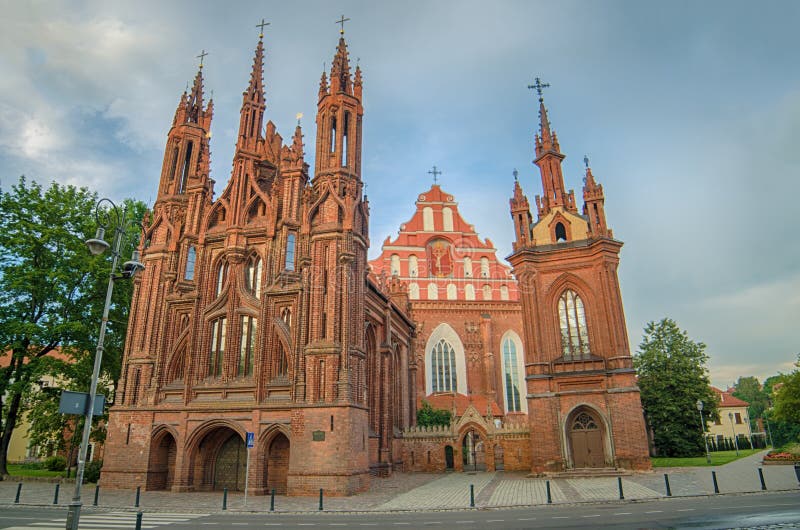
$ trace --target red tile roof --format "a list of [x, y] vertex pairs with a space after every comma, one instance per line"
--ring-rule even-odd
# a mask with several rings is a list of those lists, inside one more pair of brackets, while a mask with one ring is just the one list
[[738, 398], [733, 395], [731, 391], [723, 391], [715, 387], [711, 387], [717, 396], [719, 400], [719, 408], [734, 407], [748, 407], [749, 403]]
[[[443, 409], [450, 411], [453, 409], [453, 405], [455, 402], [456, 412], [457, 416], [462, 416], [470, 404], [473, 405], [480, 415], [485, 416], [487, 411], [487, 405], [489, 401], [484, 395], [473, 395], [469, 396], [461, 394], [444, 393], [426, 396], [424, 399], [434, 408]], [[503, 416], [503, 412], [493, 400], [491, 404], [492, 415], [497, 417]]]

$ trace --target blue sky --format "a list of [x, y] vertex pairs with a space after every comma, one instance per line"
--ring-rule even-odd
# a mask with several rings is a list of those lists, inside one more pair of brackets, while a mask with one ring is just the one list
[[211, 170], [219, 195], [229, 176], [242, 90], [246, 88], [261, 17], [272, 23], [265, 29], [267, 113], [286, 139], [292, 134], [296, 112], [304, 113], [306, 148], [313, 160], [314, 116], [320, 72], [333, 56], [341, 13], [352, 19], [345, 27], [351, 58], [358, 58], [364, 73], [364, 176], [371, 202], [371, 254], [412, 215], [414, 198], [432, 184], [427, 171], [435, 164], [444, 171], [440, 184], [458, 199], [463, 216], [506, 257], [514, 234], [508, 210], [515, 167], [531, 201], [541, 186], [533, 159], [532, 135], [537, 125], [535, 93], [526, 89], [536, 75], [552, 85], [544, 97], [564, 152], [566, 184], [580, 196], [583, 156], [588, 154], [596, 178], [605, 186], [607, 219], [624, 246], [620, 274], [631, 343], [635, 351], [646, 322], [668, 316], [709, 348], [712, 382], [723, 387], [742, 375], [766, 376], [790, 369], [800, 349], [800, 251], [796, 226], [800, 152], [800, 75], [796, 31], [800, 2], [613, 2], [348, 2], [19, 2], [0, 0], [0, 182], [5, 190], [22, 173], [33, 179], [87, 186], [113, 198], [133, 197], [152, 203], [157, 185], [164, 143], [180, 93], [195, 74], [199, 51], [206, 49], [205, 88], [215, 96]]

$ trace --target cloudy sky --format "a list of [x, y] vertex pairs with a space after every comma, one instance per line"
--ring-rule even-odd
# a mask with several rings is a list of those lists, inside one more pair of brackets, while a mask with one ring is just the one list
[[742, 375], [766, 376], [788, 370], [800, 349], [800, 251], [796, 221], [800, 191], [800, 74], [796, 31], [800, 2], [679, 2], [599, 1], [277, 2], [107, 2], [54, 2], [0, 0], [0, 185], [6, 190], [19, 176], [86, 186], [113, 198], [133, 197], [152, 203], [157, 185], [164, 143], [180, 93], [196, 71], [199, 51], [206, 49], [205, 87], [215, 98], [211, 167], [218, 195], [229, 176], [242, 90], [246, 88], [261, 17], [271, 22], [265, 36], [268, 115], [285, 137], [291, 136], [296, 113], [304, 112], [306, 146], [313, 159], [314, 115], [320, 72], [332, 58], [338, 37], [337, 17], [347, 15], [346, 36], [352, 57], [360, 60], [365, 82], [364, 175], [371, 202], [372, 257], [382, 241], [412, 215], [414, 198], [432, 184], [427, 172], [434, 164], [443, 170], [440, 184], [457, 198], [463, 215], [506, 256], [514, 233], [507, 208], [516, 167], [530, 200], [542, 187], [532, 161], [532, 135], [537, 125], [535, 94], [525, 88], [537, 75], [552, 85], [544, 97], [564, 152], [567, 184], [580, 197], [583, 155], [588, 154], [595, 175], [605, 187], [607, 217], [616, 237], [624, 241], [620, 274], [631, 342], [635, 350], [646, 322], [668, 316], [709, 348], [712, 382], [723, 387]]

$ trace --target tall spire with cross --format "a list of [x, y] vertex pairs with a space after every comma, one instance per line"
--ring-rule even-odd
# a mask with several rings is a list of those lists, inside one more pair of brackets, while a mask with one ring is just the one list
[[536, 200], [540, 218], [548, 213], [555, 207], [562, 207], [573, 212], [577, 212], [573, 191], [566, 191], [561, 164], [565, 156], [561, 153], [556, 133], [551, 128], [546, 108], [543, 102], [543, 89], [551, 87], [549, 83], [543, 83], [540, 78], [536, 77], [534, 83], [527, 88], [537, 91], [539, 106], [539, 131], [535, 136], [535, 151], [536, 157], [533, 162], [539, 167], [542, 180], [543, 193], [541, 197], [537, 195]]
[[244, 148], [253, 151], [260, 136], [263, 123], [263, 117], [266, 105], [263, 84], [263, 59], [264, 55], [263, 38], [264, 27], [270, 24], [262, 19], [261, 23], [255, 26], [260, 29], [259, 38], [256, 48], [248, 87], [243, 93], [243, 100], [240, 115], [240, 124], [238, 137], [237, 148]]
[[349, 60], [349, 56], [346, 43], [344, 37], [344, 22], [351, 20], [343, 16], [335, 22], [341, 25], [340, 34], [337, 50], [332, 63], [330, 78], [331, 93], [342, 92], [352, 94], [353, 90], [353, 85], [350, 73]]

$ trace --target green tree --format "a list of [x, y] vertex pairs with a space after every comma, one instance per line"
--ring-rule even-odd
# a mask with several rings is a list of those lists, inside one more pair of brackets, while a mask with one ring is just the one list
[[798, 360], [795, 364], [796, 369], [790, 374], [784, 377], [782, 381], [783, 384], [776, 390], [774, 398], [774, 415], [775, 419], [792, 424], [800, 425], [800, 356], [798, 356]]
[[[83, 188], [53, 184], [45, 190], [35, 182], [29, 183], [23, 177], [9, 190], [0, 190], [0, 356], [5, 357], [0, 374], [0, 475], [7, 474], [7, 452], [12, 432], [24, 413], [34, 407], [39, 399], [54, 399], [54, 395], [36, 391], [43, 375], [54, 375], [83, 391], [88, 391], [91, 369], [104, 302], [109, 271], [108, 256], [91, 256], [83, 242], [94, 235], [97, 224], [95, 216], [96, 195]], [[118, 379], [131, 290], [129, 282], [118, 282], [114, 294], [103, 365], [105, 378], [112, 383]], [[123, 256], [129, 256], [138, 236], [138, 229], [133, 229], [121, 251]], [[128, 202], [128, 214], [139, 219], [144, 210], [144, 204]], [[114, 233], [111, 226], [107, 234]]]
[[643, 340], [634, 358], [634, 365], [638, 372], [638, 379], [645, 416], [654, 436], [654, 442], [659, 454], [665, 456], [695, 456], [703, 453], [704, 445], [696, 402], [701, 399], [704, 403], [703, 413], [706, 420], [712, 420], [718, 416], [717, 403], [710, 385], [706, 363], [708, 359], [703, 342], [692, 341], [684, 331], [671, 319], [665, 318], [658, 322], [649, 322], [645, 327]]
[[417, 425], [422, 426], [446, 426], [450, 424], [452, 416], [450, 411], [442, 409], [434, 409], [427, 401], [423, 400], [421, 408], [417, 412]]
[[738, 378], [733, 395], [749, 403], [748, 414], [752, 428], [756, 429], [756, 419], [763, 418], [765, 410], [769, 407], [769, 397], [765, 392], [763, 387], [756, 377], [751, 376], [743, 377]]

